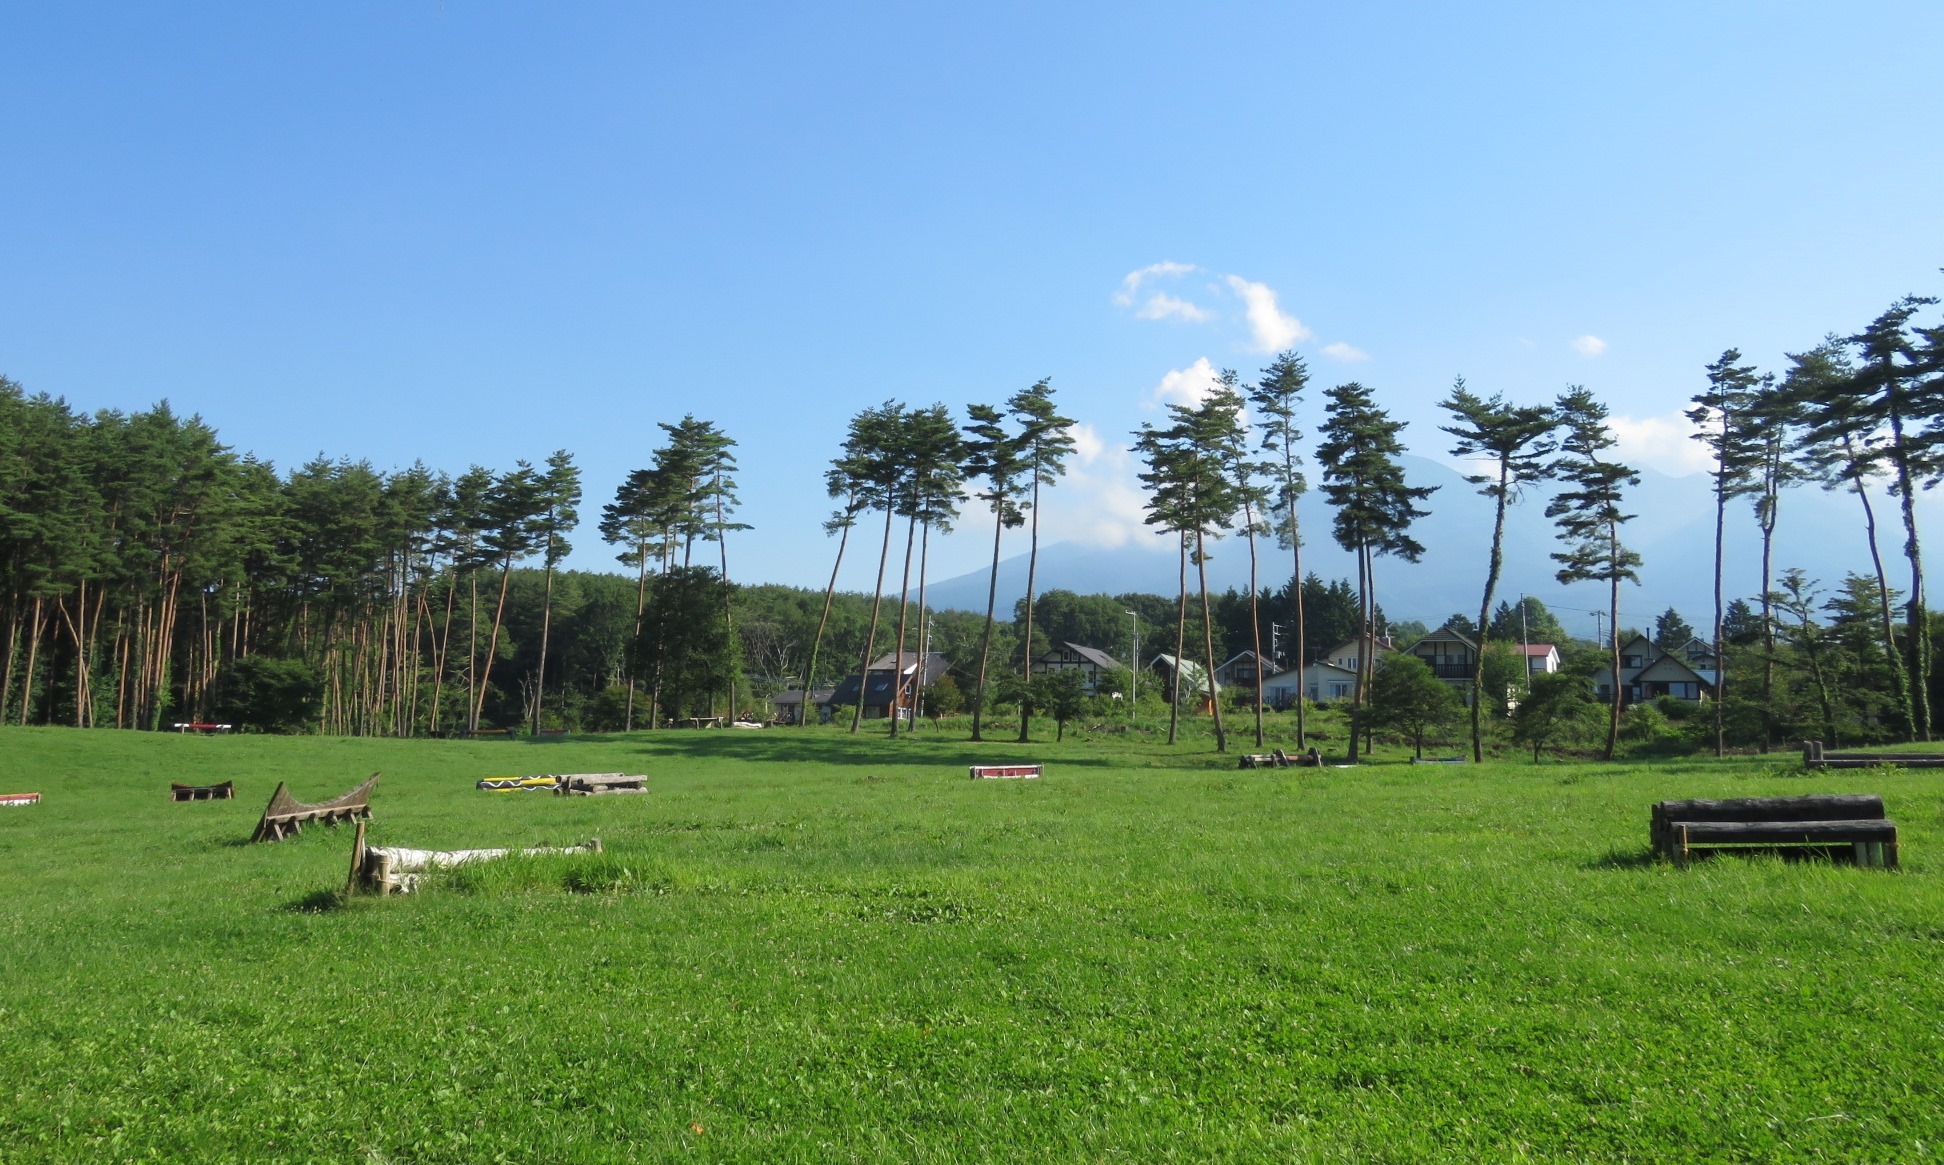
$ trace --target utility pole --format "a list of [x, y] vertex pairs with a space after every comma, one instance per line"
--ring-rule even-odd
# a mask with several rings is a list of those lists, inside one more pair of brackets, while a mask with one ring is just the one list
[[1140, 669], [1139, 654], [1138, 613], [1128, 609], [1125, 613], [1130, 617], [1132, 630], [1130, 661], [1130, 681], [1129, 704], [1130, 724], [1134, 721], [1138, 695], [1138, 673]]

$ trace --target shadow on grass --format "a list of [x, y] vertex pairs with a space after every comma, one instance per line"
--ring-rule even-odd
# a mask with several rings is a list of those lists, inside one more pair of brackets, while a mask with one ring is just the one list
[[344, 895], [340, 891], [326, 890], [318, 890], [284, 903], [281, 909], [291, 913], [314, 914], [331, 913], [342, 909], [346, 903]]

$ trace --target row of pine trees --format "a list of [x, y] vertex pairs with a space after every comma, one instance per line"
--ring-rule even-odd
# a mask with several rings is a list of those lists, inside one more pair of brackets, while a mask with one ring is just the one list
[[[206, 717], [238, 688], [275, 688], [279, 665], [299, 664], [317, 692], [306, 726], [326, 733], [411, 735], [548, 723], [556, 580], [580, 521], [581, 477], [568, 451], [506, 470], [378, 472], [362, 461], [318, 459], [286, 473], [224, 447], [206, 424], [168, 409], [89, 415], [0, 379], [0, 721], [153, 729]], [[1932, 735], [1929, 627], [1914, 497], [1944, 474], [1944, 329], [1922, 323], [1933, 298], [1905, 297], [1864, 328], [1791, 355], [1780, 376], [1753, 368], [1732, 348], [1710, 366], [1689, 415], [1712, 454], [1717, 537], [1713, 642], [1724, 642], [1719, 551], [1731, 501], [1750, 498], [1762, 541], [1760, 706], [1772, 706], [1789, 589], [1774, 582], [1773, 555], [1785, 490], [1806, 481], [1853, 491], [1863, 510], [1883, 658], [1897, 661], [1886, 724], [1914, 740]], [[992, 579], [976, 652], [965, 661], [975, 740], [993, 703], [1017, 704], [1021, 740], [1031, 730], [1039, 517], [1076, 443], [1045, 379], [996, 404], [972, 404], [960, 422], [948, 407], [887, 401], [856, 413], [826, 475], [836, 553], [815, 631], [791, 665], [806, 688], [835, 670], [822, 654], [851, 535], [881, 516], [869, 620], [855, 649], [857, 671], [882, 652], [930, 651], [926, 591], [930, 542], [975, 507], [992, 530]], [[1244, 538], [1250, 559], [1250, 648], [1264, 657], [1260, 539], [1271, 538], [1290, 556], [1270, 577], [1305, 579], [1297, 504], [1313, 457], [1335, 541], [1356, 559], [1357, 626], [1375, 633], [1380, 559], [1417, 560], [1423, 549], [1410, 533], [1431, 490], [1408, 484], [1399, 465], [1404, 427], [1355, 381], [1324, 390], [1312, 449], [1302, 428], [1310, 375], [1300, 356], [1284, 352], [1250, 385], [1228, 370], [1208, 394], [1130, 435], [1142, 462], [1149, 523], [1180, 547], [1172, 655], [1219, 663], [1205, 564], [1214, 538]], [[668, 425], [649, 465], [628, 475], [597, 525], [632, 574], [632, 611], [610, 628], [592, 682], [620, 694], [624, 727], [748, 702], [738, 688], [752, 644], [738, 629], [728, 550], [737, 523], [735, 440], [692, 415]], [[1481, 468], [1470, 480], [1495, 510], [1475, 626], [1490, 627], [1509, 509], [1542, 485], [1560, 541], [1557, 578], [1608, 584], [1608, 627], [1620, 628], [1621, 583], [1639, 578], [1640, 557], [1626, 545], [1626, 492], [1639, 477], [1616, 459], [1607, 408], [1582, 386], [1530, 404], [1475, 393], [1460, 378], [1442, 402], [1451, 454]], [[540, 584], [538, 652], [506, 683], [508, 595], [532, 571]], [[1895, 618], [1870, 487], [1881, 481], [1897, 504], [1910, 580]], [[1028, 593], [1012, 625], [997, 618], [997, 574], [1007, 531], [1026, 528]], [[1295, 659], [1308, 659], [1302, 587], [1291, 585]], [[1604, 750], [1611, 756], [1621, 720], [1617, 659]], [[1473, 702], [1471, 745], [1482, 756], [1481, 702]], [[1360, 703], [1374, 652], [1361, 652]], [[1228, 732], [1212, 706], [1218, 749]], [[1717, 699], [1715, 744], [1725, 744]]]

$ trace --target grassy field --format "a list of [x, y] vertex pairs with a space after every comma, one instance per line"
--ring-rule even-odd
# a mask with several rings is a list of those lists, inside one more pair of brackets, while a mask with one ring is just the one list
[[[649, 733], [561, 742], [411, 742], [0, 729], [0, 791], [42, 791], [41, 806], [0, 811], [0, 1162], [147, 1160], [446, 1162], [521, 1161], [1895, 1161], [1928, 1159], [1944, 1135], [1944, 798], [1935, 775], [1881, 770], [1806, 777], [1793, 757], [1605, 767], [1524, 764], [1236, 772], [1231, 758], [1125, 738], [1022, 746], [803, 731]], [[1717, 859], [1680, 872], [1647, 859], [1647, 806], [1657, 798], [1880, 792], [1904, 835], [1902, 873], [1763, 859]], [[318, 829], [280, 845], [243, 844], [278, 779], [307, 801], [340, 793], [377, 770], [373, 842], [441, 848], [605, 841], [605, 855], [529, 859], [446, 878], [407, 898], [341, 900], [351, 833]], [[473, 791], [485, 774], [645, 770], [649, 796], [570, 799]], [[1039, 782], [965, 780], [969, 760], [1046, 762]], [[169, 780], [238, 782], [235, 802], [171, 804]]]

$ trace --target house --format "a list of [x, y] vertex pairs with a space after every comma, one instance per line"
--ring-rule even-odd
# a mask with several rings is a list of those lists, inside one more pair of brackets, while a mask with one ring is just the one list
[[1380, 657], [1383, 653], [1395, 649], [1389, 636], [1379, 636], [1373, 640], [1367, 637], [1359, 637], [1339, 644], [1320, 654], [1317, 660], [1353, 672], [1358, 671], [1360, 659], [1367, 655], [1373, 658]]
[[1032, 671], [1035, 675], [1078, 669], [1085, 677], [1085, 691], [1090, 695], [1096, 693], [1100, 681], [1107, 672], [1121, 669], [1122, 665], [1103, 651], [1067, 641], [1035, 657], [1032, 664]]
[[[1637, 634], [1621, 646], [1619, 655], [1622, 704], [1629, 704], [1651, 700], [1664, 696], [1696, 702], [1714, 698], [1718, 675], [1712, 668], [1698, 669], [1689, 665], [1680, 654], [1671, 653], [1654, 645], [1646, 636]], [[1595, 677], [1596, 693], [1601, 700], [1611, 700], [1610, 672]]]
[[1282, 670], [1281, 664], [1273, 659], [1259, 658], [1254, 651], [1245, 649], [1218, 666], [1215, 673], [1218, 684], [1251, 688], [1256, 688], [1261, 678], [1266, 674], [1273, 674]]
[[1473, 638], [1445, 625], [1419, 639], [1407, 649], [1407, 653], [1424, 661], [1437, 678], [1446, 682], [1468, 696], [1478, 660], [1478, 644]]
[[926, 653], [921, 670], [917, 652], [886, 653], [871, 663], [863, 678], [854, 673], [837, 685], [828, 702], [833, 706], [852, 707], [862, 703], [864, 719], [889, 718], [895, 707], [900, 718], [910, 718], [913, 706], [922, 694], [923, 689], [948, 673], [951, 666], [939, 652]]
[[1262, 689], [1264, 702], [1280, 711], [1294, 706], [1299, 694], [1318, 704], [1351, 699], [1355, 694], [1358, 677], [1355, 671], [1324, 662], [1316, 662], [1304, 668], [1281, 671], [1266, 678]]
[[1560, 669], [1561, 659], [1557, 646], [1550, 644], [1523, 644], [1520, 649], [1526, 657], [1528, 675], [1556, 673]]
[[1163, 692], [1175, 691], [1175, 676], [1180, 675], [1180, 686], [1177, 700], [1200, 700], [1204, 702], [1213, 694], [1219, 694], [1220, 682], [1214, 683], [1212, 693], [1206, 677], [1206, 669], [1200, 664], [1187, 659], [1178, 660], [1170, 654], [1159, 654], [1147, 665], [1149, 670], [1159, 677]]
[[[804, 695], [802, 689], [791, 689], [770, 697], [773, 721], [780, 724], [797, 724], [802, 722], [801, 718]], [[820, 722], [827, 722], [831, 715], [831, 701], [835, 689], [812, 689], [810, 696], [810, 704]]]

